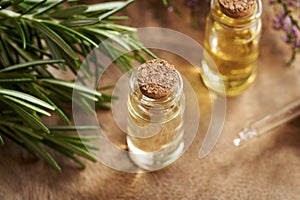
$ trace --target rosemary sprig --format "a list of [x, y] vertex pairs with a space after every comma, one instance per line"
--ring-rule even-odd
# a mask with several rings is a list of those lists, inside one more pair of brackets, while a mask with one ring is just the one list
[[[8, 0], [0, 2], [0, 144], [4, 144], [7, 139], [14, 141], [30, 152], [47, 160], [52, 166], [61, 172], [61, 168], [48, 150], [50, 148], [70, 158], [84, 168], [84, 164], [78, 157], [85, 158], [92, 161], [97, 161], [90, 150], [99, 148], [92, 143], [100, 137], [96, 136], [80, 136], [66, 132], [79, 130], [93, 130], [97, 128], [93, 126], [72, 126], [68, 104], [69, 106], [74, 89], [80, 97], [73, 102], [86, 112], [94, 114], [93, 110], [86, 101], [94, 101], [97, 107], [108, 109], [108, 104], [113, 97], [103, 93], [103, 89], [95, 90], [82, 86], [77, 85], [73, 82], [57, 79], [50, 68], [73, 72], [74, 77], [78, 75], [82, 80], [92, 77], [89, 68], [82, 75], [77, 74], [81, 64], [82, 58], [86, 57], [95, 47], [106, 39], [110, 39], [118, 45], [109, 44], [103, 45], [103, 53], [112, 58], [117, 65], [123, 70], [131, 69], [131, 61], [136, 60], [141, 62], [145, 60], [144, 54], [154, 55], [148, 50], [135, 38], [135, 28], [115, 24], [115, 20], [125, 20], [125, 16], [112, 16], [130, 4], [134, 0], [122, 1], [117, 1], [88, 5], [82, 4], [77, 1], [69, 0]], [[58, 116], [66, 123], [61, 126], [52, 127], [45, 124], [42, 118], [51, 117], [53, 114]], [[100, 60], [93, 60], [94, 64], [100, 67], [102, 66]], [[125, 53], [133, 49], [136, 49], [131, 53]], [[115, 59], [114, 55], [122, 55]], [[137, 45], [141, 50], [136, 50]]]

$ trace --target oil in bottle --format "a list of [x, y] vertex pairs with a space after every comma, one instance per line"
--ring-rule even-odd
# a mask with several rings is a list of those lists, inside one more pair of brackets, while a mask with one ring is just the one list
[[181, 154], [183, 150], [184, 144], [182, 139], [184, 134], [183, 127], [184, 99], [183, 91], [183, 84], [181, 76], [174, 66], [169, 64], [163, 60], [150, 60], [137, 68], [132, 74], [130, 81], [130, 93], [128, 101], [128, 107], [129, 115], [127, 133], [127, 143], [129, 150], [129, 155], [133, 161], [140, 167], [147, 170], [156, 170], [164, 167], [175, 161]]
[[254, 80], [256, 76], [256, 64], [259, 54], [259, 45], [261, 30], [261, 21], [262, 5], [261, 0], [243, 0], [239, 1], [235, 0], [212, 0], [210, 12], [206, 20], [206, 27], [205, 32], [204, 47], [207, 53], [203, 55], [202, 68], [203, 70], [202, 75], [204, 82], [210, 89], [228, 96], [234, 96], [239, 94], [247, 88]]

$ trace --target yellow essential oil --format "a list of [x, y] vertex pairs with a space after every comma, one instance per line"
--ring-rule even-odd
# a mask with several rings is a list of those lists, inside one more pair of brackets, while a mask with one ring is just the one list
[[181, 75], [174, 67], [163, 60], [150, 60], [143, 64], [133, 71], [130, 80], [130, 92], [128, 100], [128, 109], [129, 115], [127, 131], [127, 143], [130, 157], [135, 164], [141, 168], [148, 170], [156, 170], [167, 166], [179, 158], [183, 150], [184, 145], [183, 138], [184, 131], [183, 128], [183, 117], [185, 105], [183, 90], [183, 83]]
[[174, 140], [177, 145], [177, 139], [181, 140], [183, 132], [182, 121], [182, 107], [179, 105], [166, 105], [167, 101], [161, 100], [155, 102], [163, 105], [153, 109], [153, 106], [147, 106], [142, 109], [138, 108], [142, 105], [138, 103], [146, 99], [139, 89], [135, 93], [130, 96], [129, 101], [129, 115], [130, 117], [128, 125], [128, 139], [130, 143], [140, 150], [146, 152], [155, 152], [160, 150], [166, 147], [174, 144]]
[[[211, 4], [211, 11], [207, 18], [204, 45], [204, 47], [208, 54], [204, 54], [204, 58], [202, 64], [203, 73], [202, 74], [204, 82], [210, 89], [228, 96], [234, 96], [239, 94], [247, 88], [255, 80], [256, 74], [256, 62], [259, 55], [259, 44], [261, 29], [261, 18], [262, 6], [260, 0], [255, 0], [255, 4], [252, 12], [243, 17], [225, 14], [222, 10], [218, 0], [213, 0]], [[213, 65], [212, 61], [215, 63], [216, 67]]]

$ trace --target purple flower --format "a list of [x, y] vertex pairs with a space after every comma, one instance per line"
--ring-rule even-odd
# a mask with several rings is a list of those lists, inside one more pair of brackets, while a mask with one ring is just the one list
[[299, 39], [295, 41], [294, 41], [293, 45], [294, 49], [300, 48], [300, 39]]
[[297, 27], [298, 26], [293, 25], [291, 28], [291, 32], [294, 37], [297, 38], [299, 37], [299, 31]]
[[283, 19], [279, 16], [275, 16], [273, 19], [273, 27], [276, 31], [277, 30], [281, 29], [282, 25], [281, 20]]
[[284, 42], [288, 43], [290, 40], [290, 38], [286, 35], [282, 35], [281, 38]]
[[299, 18], [294, 17], [298, 14], [300, 6], [300, 0], [269, 0], [270, 4], [274, 7], [275, 15], [273, 19], [273, 28], [278, 31], [282, 31], [284, 33], [281, 37], [282, 40], [286, 43], [290, 45], [291, 45], [292, 51], [293, 53], [291, 57], [291, 60], [293, 60], [298, 49], [300, 50], [300, 16], [297, 16]]
[[300, 40], [296, 40], [295, 42], [294, 40], [293, 47], [296, 48], [300, 48]]

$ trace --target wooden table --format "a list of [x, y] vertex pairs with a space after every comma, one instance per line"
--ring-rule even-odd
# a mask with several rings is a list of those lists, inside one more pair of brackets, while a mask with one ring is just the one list
[[[226, 120], [222, 134], [217, 144], [211, 153], [205, 159], [199, 159], [198, 154], [211, 117], [210, 107], [211, 103], [208, 92], [195, 72], [181, 60], [169, 54], [161, 53], [160, 56], [172, 61], [192, 84], [197, 93], [201, 114], [200, 128], [192, 145], [179, 160], [170, 166], [159, 171], [149, 173], [137, 174], [121, 172], [109, 168], [100, 163], [91, 163], [86, 161], [87, 167], [83, 170], [79, 169], [74, 163], [58, 155], [55, 157], [63, 168], [63, 173], [58, 173], [45, 161], [34, 158], [14, 144], [6, 145], [0, 148], [0, 199], [6, 200], [15, 199], [66, 199], [104, 199], [196, 199], [299, 199], [300, 179], [300, 118], [295, 120], [274, 130], [269, 134], [253, 140], [241, 148], [234, 147], [232, 141], [238, 131], [252, 121], [283, 106], [299, 97], [300, 76], [299, 69], [299, 57], [292, 67], [285, 66], [285, 61], [289, 54], [288, 50], [280, 40], [280, 35], [272, 30], [270, 9], [265, 1], [264, 25], [261, 46], [261, 54], [258, 64], [258, 76], [254, 84], [240, 96], [227, 99], [227, 111]], [[179, 31], [202, 43], [203, 39], [204, 19], [208, 11], [208, 7], [204, 2], [199, 13], [199, 27], [192, 26], [187, 7], [179, 6], [185, 16], [179, 16], [174, 13], [169, 13], [160, 5], [159, 1], [144, 1], [136, 2], [124, 11], [130, 18], [126, 23], [131, 26], [140, 27], [155, 26], [169, 28]], [[124, 144], [124, 136], [118, 136], [117, 129], [111, 126], [111, 112], [99, 111], [99, 119], [105, 130], [109, 131], [110, 136], [116, 144]], [[182, 1], [177, 0], [178, 5], [182, 5]]]

